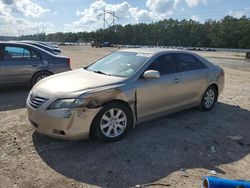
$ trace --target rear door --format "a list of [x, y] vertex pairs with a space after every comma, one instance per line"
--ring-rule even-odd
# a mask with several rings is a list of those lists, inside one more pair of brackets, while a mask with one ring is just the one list
[[197, 58], [194, 55], [182, 53], [177, 53], [179, 54], [176, 54], [177, 61], [177, 65], [178, 73], [179, 71], [182, 75], [182, 83], [181, 81], [182, 91], [181, 89], [182, 96], [181, 96], [183, 104], [181, 105], [199, 104], [202, 96], [208, 85], [209, 81], [208, 82], [209, 73], [209, 69]]
[[10, 45], [6, 44], [3, 48], [3, 55], [4, 53], [3, 59], [1, 63], [1, 70], [2, 82], [5, 83], [26, 83], [30, 82], [31, 78], [34, 73], [38, 71], [40, 63], [41, 64], [42, 63], [41, 58], [39, 54], [33, 50], [22, 46], [17, 45]]

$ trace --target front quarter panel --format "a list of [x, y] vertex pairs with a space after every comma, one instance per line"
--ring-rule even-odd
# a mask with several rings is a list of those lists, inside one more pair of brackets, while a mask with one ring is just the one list
[[133, 114], [134, 118], [135, 121], [136, 119], [136, 114], [135, 107], [136, 99], [135, 86], [133, 82], [126, 82], [128, 83], [117, 86], [111, 86], [104, 88], [100, 89], [97, 91], [91, 91], [92, 95], [91, 99], [88, 103], [86, 107], [91, 109], [92, 108], [97, 108], [104, 105], [105, 104], [114, 101], [119, 101], [124, 102], [128, 104]]

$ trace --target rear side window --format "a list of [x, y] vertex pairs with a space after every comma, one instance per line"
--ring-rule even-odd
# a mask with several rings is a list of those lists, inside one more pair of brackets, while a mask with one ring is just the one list
[[178, 54], [177, 56], [177, 60], [178, 70], [179, 72], [190, 71], [200, 69], [206, 68], [206, 66], [195, 57], [191, 55], [187, 54]]
[[4, 59], [3, 58], [4, 53], [3, 52], [3, 48], [4, 47], [0, 46], [0, 60]]
[[174, 55], [170, 54], [165, 54], [167, 55], [163, 55], [159, 57], [149, 66], [148, 70], [156, 70], [160, 72], [160, 75], [164, 75], [168, 74], [175, 73], [177, 72], [177, 68], [176, 59]]
[[6, 60], [29, 60], [40, 59], [40, 58], [39, 54], [32, 50], [29, 50], [25, 48], [20, 47], [6, 46], [4, 50], [5, 57], [3, 58]]
[[41, 57], [36, 51], [32, 50], [30, 50], [30, 59], [33, 60], [37, 60], [41, 59]]

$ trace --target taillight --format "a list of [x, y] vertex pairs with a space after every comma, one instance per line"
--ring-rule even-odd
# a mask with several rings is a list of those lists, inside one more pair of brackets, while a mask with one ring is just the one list
[[224, 71], [221, 67], [219, 74], [219, 77], [224, 76]]
[[67, 61], [68, 65], [72, 64], [71, 63], [71, 61], [69, 57]]
[[71, 69], [71, 65], [70, 67], [71, 62], [70, 58], [67, 59], [67, 64], [68, 64], [70, 71]]
[[220, 66], [219, 69], [216, 73], [216, 76], [217, 78], [224, 77], [224, 71]]

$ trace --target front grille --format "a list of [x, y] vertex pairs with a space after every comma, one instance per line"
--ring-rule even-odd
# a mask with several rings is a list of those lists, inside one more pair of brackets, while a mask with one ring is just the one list
[[29, 97], [28, 101], [29, 105], [33, 107], [34, 108], [38, 108], [45, 103], [48, 99], [46, 98], [41, 97], [37, 96], [35, 96], [32, 94], [30, 94]]

